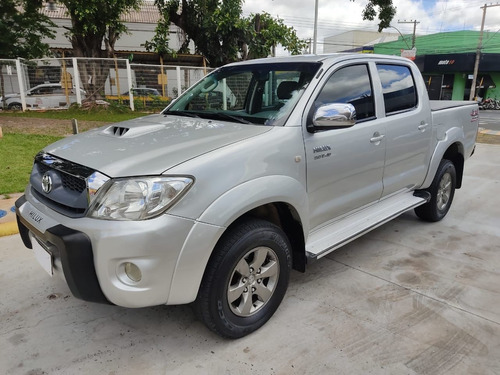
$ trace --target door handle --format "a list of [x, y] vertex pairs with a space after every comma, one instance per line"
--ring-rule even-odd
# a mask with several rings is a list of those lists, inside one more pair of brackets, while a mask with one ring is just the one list
[[428, 123], [422, 122], [421, 123], [418, 127], [418, 130], [422, 132], [424, 132], [429, 125]]
[[381, 135], [380, 133], [376, 132], [375, 134], [374, 132], [372, 139], [371, 137], [370, 142], [377, 145], [382, 141], [385, 136], [386, 135]]

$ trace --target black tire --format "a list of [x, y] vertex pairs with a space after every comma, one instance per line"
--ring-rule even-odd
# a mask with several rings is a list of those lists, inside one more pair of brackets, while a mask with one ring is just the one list
[[428, 189], [424, 190], [431, 194], [431, 198], [429, 202], [419, 207], [415, 208], [416, 215], [423, 220], [431, 222], [436, 222], [442, 220], [448, 212], [452, 203], [456, 186], [456, 170], [454, 165], [450, 160], [443, 159], [440, 163], [435, 176], [431, 185]]
[[291, 247], [286, 236], [280, 228], [273, 224], [259, 219], [248, 219], [235, 224], [225, 233], [214, 250], [204, 275], [194, 306], [195, 313], [202, 322], [210, 329], [225, 338], [240, 338], [255, 331], [267, 322], [278, 308], [287, 290], [292, 262], [291, 255]]
[[14, 103], [9, 104], [8, 107], [9, 110], [22, 110], [22, 106], [21, 103], [14, 102]]

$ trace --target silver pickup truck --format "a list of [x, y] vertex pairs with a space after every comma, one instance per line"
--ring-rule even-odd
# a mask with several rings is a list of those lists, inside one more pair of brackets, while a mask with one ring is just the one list
[[274, 314], [285, 294], [292, 268], [304, 272], [308, 264], [412, 208], [421, 220], [440, 221], [448, 212], [456, 189], [461, 187], [465, 161], [473, 154], [478, 126], [478, 106], [471, 102], [430, 102], [421, 76], [415, 64], [404, 58], [373, 55], [340, 54], [325, 56], [306, 56], [266, 59], [231, 64], [215, 70], [180, 96], [161, 113], [112, 125], [60, 140], [37, 154], [28, 187], [16, 204], [20, 233], [26, 247], [31, 248], [46, 272], [64, 277], [73, 295], [84, 300], [130, 307], [193, 303], [195, 312], [208, 327], [224, 337], [237, 338], [257, 330]]

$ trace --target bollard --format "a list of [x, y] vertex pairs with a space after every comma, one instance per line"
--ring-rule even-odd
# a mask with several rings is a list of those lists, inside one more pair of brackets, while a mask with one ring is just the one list
[[3, 136], [2, 128], [0, 125], [0, 139], [4, 137]]
[[73, 134], [78, 134], [78, 126], [77, 119], [72, 119], [72, 122]]

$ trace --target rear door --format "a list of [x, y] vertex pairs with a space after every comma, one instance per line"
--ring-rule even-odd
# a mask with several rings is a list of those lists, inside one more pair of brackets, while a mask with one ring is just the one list
[[378, 200], [382, 193], [382, 181], [385, 153], [384, 122], [377, 119], [373, 85], [369, 71], [369, 63], [346, 63], [333, 69], [320, 84], [313, 97], [313, 102], [308, 110], [307, 123], [311, 122], [314, 111], [321, 105], [335, 103], [352, 103], [356, 109], [358, 122], [350, 128], [325, 130], [311, 133], [304, 131], [307, 165], [307, 184], [310, 213], [310, 228], [314, 229], [341, 215]]
[[[385, 113], [386, 156], [383, 181], [383, 195], [385, 196], [404, 189], [412, 188], [421, 184], [425, 178], [430, 158], [430, 146], [432, 134], [432, 122], [429, 105], [426, 93], [423, 88], [423, 82], [411, 66], [404, 63], [381, 63], [376, 64], [378, 74], [382, 88]], [[423, 93], [421, 98], [418, 93]]]

